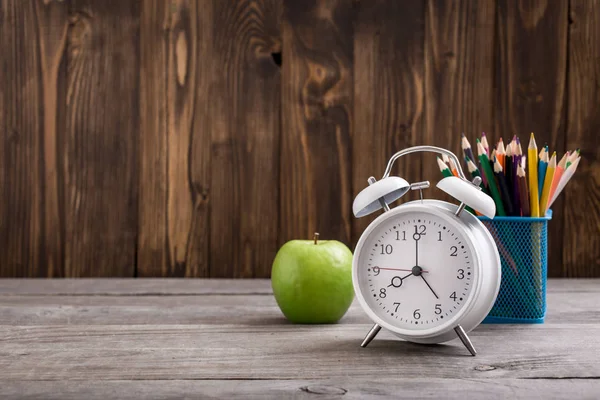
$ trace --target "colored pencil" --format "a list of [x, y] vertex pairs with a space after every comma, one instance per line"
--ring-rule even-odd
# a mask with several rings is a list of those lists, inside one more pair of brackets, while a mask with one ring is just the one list
[[510, 141], [506, 149], [505, 166], [503, 169], [509, 190], [509, 195], [510, 193], [512, 197], [512, 182], [514, 159], [514, 141]]
[[520, 200], [519, 187], [518, 183], [517, 174], [518, 166], [520, 165], [522, 156], [522, 149], [519, 138], [516, 136], [514, 143], [515, 154], [513, 157], [513, 166], [511, 179], [512, 181], [512, 193], [513, 209], [516, 214], [520, 215], [519, 211], [521, 207], [520, 204]]
[[554, 152], [548, 164], [546, 175], [544, 181], [544, 185], [542, 193], [542, 196], [540, 200], [540, 215], [544, 216], [547, 210], [548, 201], [553, 179], [555, 173], [556, 167], [556, 152]]
[[526, 175], [524, 168], [520, 164], [517, 169], [517, 178], [519, 186], [519, 190], [521, 210], [521, 215], [525, 217], [530, 215], [530, 209], [529, 194]]
[[566, 185], [570, 180], [576, 171], [580, 161], [582, 157], [578, 157], [572, 164], [568, 169], [566, 169], [562, 177], [554, 194], [554, 196], [549, 203], [548, 208], [551, 206], [564, 189]]
[[449, 158], [446, 154], [442, 154], [442, 160], [445, 164], [449, 166]]
[[539, 152], [538, 171], [538, 194], [541, 199], [542, 191], [544, 183], [548, 162], [548, 146], [546, 146]]
[[538, 161], [537, 147], [533, 133], [531, 133], [530, 140], [528, 148], [528, 160], [529, 178], [530, 200], [530, 213], [532, 217], [539, 217], [539, 203], [537, 167]]
[[485, 154], [488, 155], [488, 159], [489, 157], [489, 146], [485, 132], [482, 132], [481, 142], [485, 150]]
[[444, 177], [450, 177], [454, 175], [452, 173], [446, 164], [438, 157], [437, 158], [437, 162], [441, 172]]
[[473, 160], [475, 159], [472, 150], [471, 146], [468, 140], [464, 134], [463, 132], [461, 140], [461, 146], [463, 151], [466, 158]]
[[483, 178], [481, 172], [477, 167], [473, 160], [468, 159], [467, 162], [467, 168], [471, 176], [474, 178], [478, 175], [482, 180], [480, 184], [480, 186], [483, 192], [489, 195], [489, 192], [485, 184], [483, 183]]
[[503, 204], [507, 215], [514, 215], [514, 212], [511, 197], [508, 188], [504, 173], [500, 164], [496, 158], [494, 165], [494, 174], [498, 183], [498, 185]]
[[500, 138], [497, 145], [496, 152], [496, 156], [498, 159], [502, 167], [505, 168], [505, 162], [506, 150], [502, 138]]
[[567, 163], [566, 168], [570, 168], [568, 167], [578, 158], [580, 153], [580, 149], [579, 148], [577, 149], [571, 153], [567, 160]]
[[459, 176], [458, 174], [457, 167], [455, 163], [452, 159], [449, 160], [450, 164], [450, 169], [452, 174], [457, 177]]
[[567, 159], [569, 158], [569, 154], [567, 151], [558, 164], [556, 168], [552, 182], [550, 191], [549, 195], [549, 199], [552, 199], [554, 194], [555, 193], [559, 183], [565, 171], [566, 167]]
[[477, 144], [478, 154], [483, 171], [483, 175], [486, 175], [489, 190], [496, 205], [496, 209], [497, 215], [502, 216], [507, 216], [502, 202], [501, 196], [496, 185], [495, 180], [494, 174], [490, 165], [489, 160], [486, 153], [482, 143], [477, 139]]

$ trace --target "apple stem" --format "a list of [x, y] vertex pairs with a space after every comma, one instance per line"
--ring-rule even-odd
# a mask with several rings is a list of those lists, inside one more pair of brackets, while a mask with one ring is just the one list
[[319, 233], [315, 232], [314, 235], [314, 244], [317, 245], [318, 237], [319, 237]]

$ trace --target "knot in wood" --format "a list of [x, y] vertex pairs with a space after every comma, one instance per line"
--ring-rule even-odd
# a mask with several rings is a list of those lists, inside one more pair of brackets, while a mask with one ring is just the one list
[[322, 385], [309, 385], [300, 388], [302, 391], [313, 394], [326, 395], [344, 395], [347, 393], [347, 389]]

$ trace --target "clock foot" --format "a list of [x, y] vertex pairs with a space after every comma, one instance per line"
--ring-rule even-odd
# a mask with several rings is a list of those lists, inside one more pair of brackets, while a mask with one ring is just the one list
[[375, 323], [363, 341], [361, 345], [361, 347], [365, 347], [374, 339], [381, 329], [381, 328], [382, 327]]
[[472, 343], [463, 328], [459, 325], [453, 329], [455, 330], [455, 331], [457, 335], [460, 339], [466, 348], [468, 349], [472, 356], [475, 356], [477, 353]]

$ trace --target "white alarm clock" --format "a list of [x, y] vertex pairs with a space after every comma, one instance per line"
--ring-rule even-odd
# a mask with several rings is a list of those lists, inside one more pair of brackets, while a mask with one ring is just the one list
[[[362, 217], [383, 208], [385, 212], [372, 222], [360, 237], [353, 257], [353, 283], [357, 298], [368, 315], [375, 323], [361, 345], [365, 348], [383, 327], [408, 341], [419, 343], [442, 343], [458, 337], [472, 354], [477, 354], [466, 333], [479, 325], [488, 314], [496, 299], [500, 285], [501, 267], [498, 251], [492, 236], [479, 219], [469, 212], [462, 212], [467, 205], [492, 219], [495, 214], [495, 202], [479, 188], [480, 177], [473, 183], [467, 180], [455, 155], [448, 150], [431, 146], [416, 146], [397, 152], [389, 161], [382, 180], [369, 179], [369, 186], [359, 193], [352, 204], [355, 217]], [[448, 155], [457, 165], [459, 177], [445, 177], [436, 186], [461, 202], [459, 206], [438, 200], [423, 200], [422, 190], [430, 186], [428, 182], [409, 183], [402, 178], [390, 176], [392, 165], [401, 156], [420, 151], [429, 151]], [[406, 203], [391, 209], [387, 206], [411, 190], [421, 190], [421, 200]]]

